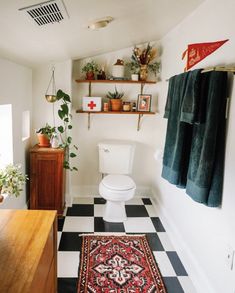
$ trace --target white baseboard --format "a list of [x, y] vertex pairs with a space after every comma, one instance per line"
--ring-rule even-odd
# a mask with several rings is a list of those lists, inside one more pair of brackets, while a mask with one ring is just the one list
[[215, 292], [211, 285], [209, 281], [203, 273], [203, 268], [199, 264], [197, 260], [191, 251], [190, 247], [186, 244], [182, 235], [172, 219], [171, 220], [171, 216], [161, 202], [158, 197], [156, 193], [152, 189], [152, 196], [153, 204], [162, 222], [165, 229], [179, 256], [182, 262], [185, 267], [187, 272], [197, 291], [197, 293], [213, 293]]
[[[71, 195], [70, 193], [71, 198], [78, 197], [93, 197], [99, 195], [99, 189], [98, 185], [82, 185], [80, 186], [72, 186], [71, 191]], [[137, 186], [136, 192], [135, 193], [135, 197], [142, 197], [151, 196], [151, 191], [150, 187], [146, 186]]]

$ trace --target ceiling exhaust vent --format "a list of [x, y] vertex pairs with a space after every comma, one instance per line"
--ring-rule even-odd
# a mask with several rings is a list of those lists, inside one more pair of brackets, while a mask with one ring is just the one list
[[63, 0], [48, 0], [50, 1], [41, 2], [41, 3], [25, 7], [18, 9], [21, 11], [26, 11], [29, 16], [40, 26], [45, 25], [51, 23], [59, 22], [69, 17], [67, 10], [63, 2]]

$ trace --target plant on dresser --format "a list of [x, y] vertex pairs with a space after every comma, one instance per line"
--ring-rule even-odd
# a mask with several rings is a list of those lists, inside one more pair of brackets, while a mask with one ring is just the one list
[[[60, 88], [56, 94], [56, 98], [54, 102], [60, 102], [60, 106], [58, 112], [58, 116], [61, 120], [62, 124], [58, 126], [50, 126], [48, 123], [43, 127], [36, 131], [38, 135], [44, 139], [41, 143], [39, 139], [39, 147], [50, 147], [51, 144], [53, 148], [61, 148], [65, 150], [65, 153], [63, 167], [71, 171], [78, 170], [76, 166], [71, 166], [70, 159], [77, 157], [77, 150], [78, 150], [77, 146], [72, 143], [72, 136], [69, 132], [72, 128], [72, 115], [70, 111], [71, 105], [71, 100], [69, 95], [64, 92]], [[53, 109], [53, 116], [54, 114], [54, 107]]]

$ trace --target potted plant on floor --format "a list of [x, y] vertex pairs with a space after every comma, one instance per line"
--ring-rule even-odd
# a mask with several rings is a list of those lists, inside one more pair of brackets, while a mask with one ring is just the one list
[[86, 79], [89, 80], [94, 80], [95, 78], [95, 73], [98, 73], [100, 70], [98, 64], [94, 61], [92, 59], [92, 61], [85, 64], [82, 69], [83, 70], [81, 71], [86, 73]]
[[52, 136], [55, 132], [55, 127], [51, 127], [47, 122], [46, 125], [38, 130], [36, 131], [38, 138], [39, 142], [39, 146], [42, 147], [50, 147], [50, 140]]
[[111, 105], [111, 110], [114, 111], [121, 111], [122, 107], [122, 98], [124, 95], [124, 93], [122, 92], [118, 92], [116, 87], [115, 85], [115, 90], [112, 94], [112, 92], [108, 92], [107, 97], [108, 98], [110, 99]]
[[22, 189], [23, 184], [28, 180], [28, 176], [23, 174], [21, 171], [21, 165], [16, 165], [10, 164], [5, 167], [6, 168], [0, 169], [0, 201], [1, 203], [4, 199], [4, 198], [3, 194], [12, 195], [16, 196], [17, 198], [19, 196]]

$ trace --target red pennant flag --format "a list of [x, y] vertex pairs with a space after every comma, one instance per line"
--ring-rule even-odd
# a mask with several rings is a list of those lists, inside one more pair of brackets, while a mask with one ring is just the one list
[[220, 47], [226, 42], [229, 40], [227, 38], [226, 40], [214, 42], [204, 43], [189, 44], [187, 50], [184, 51], [182, 57], [183, 60], [187, 53], [187, 64], [185, 70], [188, 70], [196, 64], [198, 63], [216, 50]]

